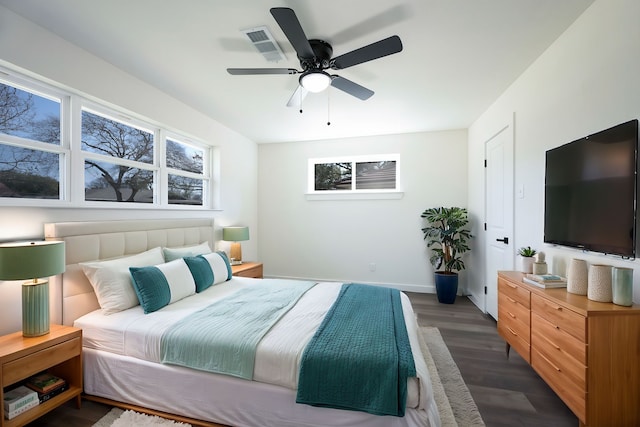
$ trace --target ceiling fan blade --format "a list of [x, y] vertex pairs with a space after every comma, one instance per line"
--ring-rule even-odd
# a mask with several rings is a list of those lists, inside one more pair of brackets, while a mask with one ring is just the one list
[[228, 73], [232, 75], [254, 75], [277, 74], [297, 74], [298, 70], [294, 69], [282, 68], [227, 68]]
[[294, 11], [289, 8], [277, 7], [279, 8], [271, 8], [270, 11], [272, 15], [290, 42], [297, 54], [301, 58], [312, 58], [315, 56], [310, 44]]
[[374, 92], [352, 81], [342, 77], [335, 75], [332, 76], [331, 86], [332, 86], [345, 92], [362, 100], [366, 100], [372, 96]]
[[342, 69], [393, 54], [402, 51], [402, 43], [400, 38], [396, 35], [390, 37], [371, 44], [336, 57], [331, 60], [331, 69]]
[[293, 107], [300, 108], [302, 104], [302, 102], [308, 93], [308, 91], [301, 86], [299, 84], [297, 88], [294, 92], [287, 103], [287, 107]]

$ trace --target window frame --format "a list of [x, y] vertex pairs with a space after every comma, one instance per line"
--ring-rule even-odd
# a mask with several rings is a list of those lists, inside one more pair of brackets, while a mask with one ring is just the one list
[[[21, 74], [5, 67], [0, 66], [0, 82], [37, 95], [56, 100], [60, 99], [60, 145], [51, 144], [6, 134], [0, 134], [0, 143], [17, 147], [55, 153], [60, 156], [59, 177], [59, 199], [49, 199], [0, 197], [0, 204], [4, 206], [120, 209], [139, 209], [186, 210], [206, 211], [219, 209], [219, 172], [216, 168], [220, 165], [218, 148], [195, 137], [119, 107], [84, 95], [71, 89], [63, 89], [51, 84], [45, 83], [38, 78]], [[154, 175], [153, 196], [153, 203], [134, 202], [98, 201], [85, 200], [85, 171], [84, 167], [86, 159], [125, 165], [152, 171]], [[144, 163], [88, 151], [82, 150], [82, 113], [84, 111], [152, 133], [154, 140], [152, 163]], [[167, 167], [165, 155], [167, 138], [203, 151], [203, 174], [197, 174]], [[203, 180], [202, 204], [170, 204], [168, 200], [168, 174]]]
[[[401, 188], [401, 165], [399, 153], [366, 155], [313, 158], [308, 158], [307, 183], [307, 191], [305, 194], [307, 200], [354, 200], [363, 199], [367, 200], [372, 199], [398, 199], [403, 197], [404, 193]], [[391, 189], [379, 188], [381, 189], [357, 189], [356, 165], [359, 163], [376, 162], [381, 161], [395, 161], [396, 166], [395, 183], [395, 188]], [[329, 163], [351, 163], [352, 173], [352, 188], [348, 190], [315, 190], [315, 166], [319, 164], [327, 164]]]

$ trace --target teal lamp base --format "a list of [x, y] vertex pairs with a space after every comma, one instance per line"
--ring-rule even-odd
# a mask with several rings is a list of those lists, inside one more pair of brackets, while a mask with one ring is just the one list
[[33, 282], [25, 282], [22, 286], [22, 328], [24, 337], [36, 337], [49, 333], [50, 320], [49, 305], [49, 282], [44, 280]]

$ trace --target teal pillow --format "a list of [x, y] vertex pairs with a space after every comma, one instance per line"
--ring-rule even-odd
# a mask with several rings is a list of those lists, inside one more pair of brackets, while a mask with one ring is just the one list
[[195, 284], [196, 292], [201, 292], [213, 285], [218, 284], [231, 279], [232, 275], [231, 267], [228, 258], [224, 252], [220, 251], [214, 253], [192, 257], [185, 257], [184, 260], [192, 274]]
[[183, 259], [179, 259], [170, 262], [154, 266], [144, 267], [129, 267], [135, 291], [141, 306], [146, 314], [159, 310], [167, 305], [184, 298], [195, 293], [196, 289], [194, 279], [188, 266]]

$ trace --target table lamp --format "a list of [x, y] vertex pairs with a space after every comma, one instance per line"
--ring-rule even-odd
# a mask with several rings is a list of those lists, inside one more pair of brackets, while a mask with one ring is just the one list
[[50, 316], [49, 309], [49, 288], [48, 277], [62, 273], [65, 269], [65, 249], [64, 242], [56, 241], [37, 241], [33, 242], [16, 242], [0, 244], [0, 280], [16, 280], [33, 279], [22, 284], [22, 329], [24, 337], [35, 337], [49, 333]]
[[248, 227], [223, 227], [223, 240], [232, 242], [230, 250], [230, 259], [232, 265], [242, 264], [242, 257], [240, 241], [244, 241], [249, 240], [249, 231]]

